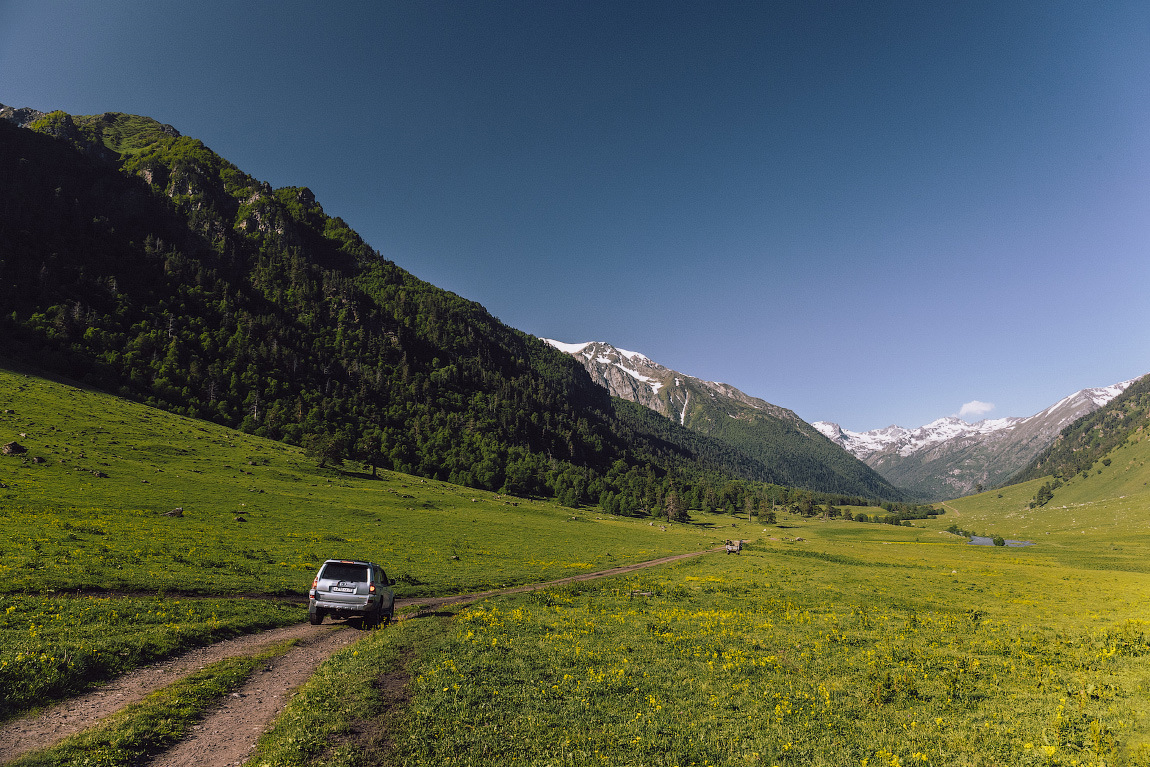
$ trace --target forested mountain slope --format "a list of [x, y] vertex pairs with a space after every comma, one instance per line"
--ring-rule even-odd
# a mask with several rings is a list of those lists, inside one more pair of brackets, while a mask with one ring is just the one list
[[306, 446], [323, 459], [353, 457], [398, 470], [503, 492], [556, 494], [572, 502], [594, 501], [608, 491], [633, 497], [633, 507], [654, 508], [671, 483], [767, 479], [761, 465], [717, 442], [647, 430], [640, 418], [620, 418], [609, 396], [570, 358], [495, 319], [483, 307], [417, 279], [373, 250], [339, 218], [329, 217], [306, 188], [275, 189], [252, 178], [201, 144], [151, 119], [114, 113], [88, 117], [0, 111], [0, 195], [0, 353], [162, 408]]

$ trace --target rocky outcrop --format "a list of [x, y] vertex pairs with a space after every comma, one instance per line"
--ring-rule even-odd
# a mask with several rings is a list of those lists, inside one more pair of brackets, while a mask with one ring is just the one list
[[0, 118], [14, 123], [20, 127], [26, 127], [40, 118], [44, 117], [45, 113], [28, 107], [16, 108], [0, 104]]

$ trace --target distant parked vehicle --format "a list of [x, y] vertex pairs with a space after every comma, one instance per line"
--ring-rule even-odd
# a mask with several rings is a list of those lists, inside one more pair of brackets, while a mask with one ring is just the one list
[[388, 624], [394, 616], [394, 593], [392, 585], [382, 567], [371, 562], [351, 560], [327, 560], [321, 567], [312, 584], [309, 593], [309, 622], [314, 625], [320, 625], [326, 616], [337, 618], [361, 618], [363, 628], [370, 628]]
[[725, 548], [727, 555], [732, 553], [739, 554], [741, 550], [742, 539], [733, 541], [728, 539], [726, 541]]

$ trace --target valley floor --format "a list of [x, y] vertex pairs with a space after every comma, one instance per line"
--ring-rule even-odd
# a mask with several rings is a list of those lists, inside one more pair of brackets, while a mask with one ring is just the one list
[[[242, 762], [256, 746], [256, 740], [279, 715], [294, 690], [311, 678], [319, 664], [333, 654], [368, 636], [343, 623], [315, 626], [303, 623], [234, 638], [203, 647], [126, 674], [93, 691], [65, 701], [36, 714], [7, 722], [0, 736], [0, 764], [7, 764], [28, 753], [49, 747], [94, 727], [197, 671], [229, 659], [267, 656], [253, 675], [194, 726], [185, 737], [150, 762], [153, 767], [233, 765]], [[422, 617], [450, 606], [463, 605], [501, 594], [520, 594], [557, 586], [605, 578], [698, 556], [704, 552], [692, 552], [536, 584], [448, 597], [398, 599], [399, 621]], [[88, 738], [42, 757], [53, 761], [70, 752], [86, 753], [93, 747]]]

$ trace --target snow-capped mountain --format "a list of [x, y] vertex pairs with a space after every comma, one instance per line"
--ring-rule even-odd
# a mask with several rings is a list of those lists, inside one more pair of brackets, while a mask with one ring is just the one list
[[672, 370], [637, 352], [621, 349], [604, 342], [566, 343], [542, 338], [547, 343], [579, 360], [594, 381], [610, 391], [611, 395], [646, 406], [685, 427], [731, 445], [761, 465], [763, 480], [801, 487], [870, 497], [899, 499], [903, 494], [847, 451], [837, 446], [790, 410], [749, 395], [725, 383], [709, 381]]
[[621, 349], [604, 342], [590, 342], [571, 344], [548, 339], [541, 339], [554, 347], [573, 356], [583, 364], [595, 382], [606, 388], [615, 396], [642, 404], [686, 426], [701, 397], [727, 399], [733, 401], [728, 413], [732, 418], [746, 417], [742, 410], [748, 407], [790, 422], [810, 426], [791, 411], [746, 394], [728, 384], [707, 381], [668, 369], [640, 353]]
[[861, 459], [897, 486], [934, 501], [964, 495], [1000, 484], [1022, 468], [1051, 443], [1062, 429], [1077, 419], [1102, 407], [1128, 388], [1134, 381], [1125, 381], [1111, 386], [1086, 389], [1076, 392], [1032, 416], [991, 419], [970, 423], [952, 415], [914, 429], [893, 426], [865, 432], [851, 432], [832, 422], [821, 421], [811, 424], [830, 439]]

